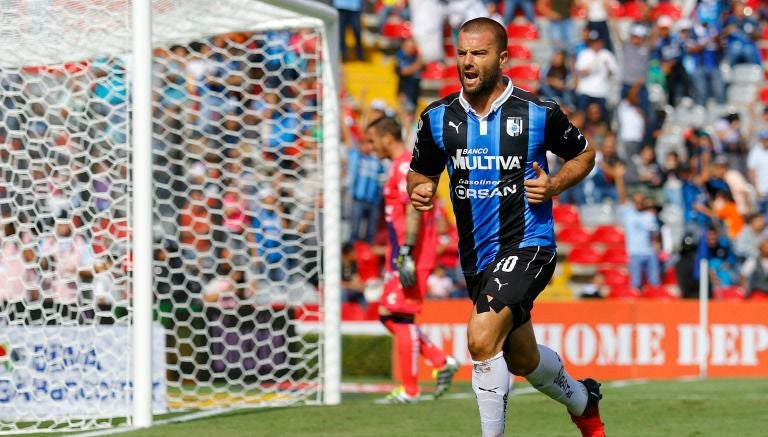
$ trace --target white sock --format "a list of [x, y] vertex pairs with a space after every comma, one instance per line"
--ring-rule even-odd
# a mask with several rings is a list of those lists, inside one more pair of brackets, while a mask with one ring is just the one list
[[506, 408], [510, 382], [509, 372], [501, 351], [495, 356], [485, 361], [473, 361], [472, 386], [476, 395], [480, 416], [482, 433], [482, 437], [495, 437], [504, 435]]
[[587, 403], [587, 391], [583, 384], [573, 379], [565, 370], [562, 362], [557, 353], [545, 346], [539, 344], [538, 349], [540, 356], [540, 360], [536, 369], [525, 377], [535, 388], [555, 400], [567, 406], [569, 412], [577, 417], [584, 413]]

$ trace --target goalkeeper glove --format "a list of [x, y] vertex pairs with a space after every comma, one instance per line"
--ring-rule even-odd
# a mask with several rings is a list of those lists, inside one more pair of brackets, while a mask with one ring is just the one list
[[405, 288], [410, 288], [416, 284], [415, 262], [411, 254], [412, 247], [408, 245], [405, 245], [400, 247], [399, 255], [397, 259], [397, 264], [399, 275], [400, 284]]

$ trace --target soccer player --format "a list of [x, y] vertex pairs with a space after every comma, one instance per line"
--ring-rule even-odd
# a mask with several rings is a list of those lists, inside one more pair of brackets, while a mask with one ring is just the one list
[[[420, 211], [431, 211], [439, 175], [446, 166], [450, 177], [451, 196], [458, 227], [461, 262], [473, 305], [468, 324], [468, 348], [473, 361], [472, 385], [477, 397], [483, 436], [498, 436], [504, 433], [509, 372], [524, 377], [537, 389], [565, 406], [584, 437], [605, 436], [599, 413], [600, 385], [592, 379], [575, 380], [566, 372], [558, 353], [536, 342], [530, 316], [534, 300], [550, 280], [555, 268], [556, 258], [551, 198], [584, 178], [594, 166], [594, 152], [577, 128], [572, 125], [556, 103], [540, 100], [530, 93], [516, 87], [501, 71], [508, 58], [506, 30], [494, 20], [476, 17], [462, 25], [458, 35], [457, 60], [462, 90], [430, 105], [422, 113], [408, 179], [408, 190], [413, 206]], [[546, 151], [553, 152], [565, 161], [557, 175], [548, 175]]]
[[423, 334], [415, 323], [415, 315], [420, 312], [427, 287], [427, 278], [436, 265], [436, 255], [434, 249], [437, 245], [434, 212], [420, 213], [412, 206], [406, 188], [406, 180], [412, 156], [405, 146], [401, 136], [401, 127], [393, 118], [383, 117], [371, 123], [366, 133], [380, 157], [391, 160], [391, 170], [384, 188], [385, 218], [389, 236], [386, 258], [386, 277], [380, 304], [380, 318], [385, 327], [394, 335], [396, 352], [403, 385], [378, 402], [383, 403], [411, 403], [419, 400], [419, 389], [417, 381], [418, 360], [420, 353], [435, 366], [437, 383], [434, 395], [436, 399], [446, 392], [458, 367], [458, 362], [438, 348]]

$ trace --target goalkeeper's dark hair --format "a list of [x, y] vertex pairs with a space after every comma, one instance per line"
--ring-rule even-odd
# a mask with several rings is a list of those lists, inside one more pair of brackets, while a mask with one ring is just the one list
[[386, 117], [381, 117], [375, 120], [368, 125], [368, 129], [373, 129], [380, 135], [390, 134], [396, 141], [401, 142], [403, 141], [402, 134], [402, 129], [399, 123], [395, 119], [391, 117], [385, 116]]
[[493, 33], [499, 54], [506, 51], [508, 46], [508, 41], [506, 29], [498, 21], [485, 17], [477, 17], [464, 22], [460, 27], [459, 32], [477, 33], [485, 31], [489, 31]]

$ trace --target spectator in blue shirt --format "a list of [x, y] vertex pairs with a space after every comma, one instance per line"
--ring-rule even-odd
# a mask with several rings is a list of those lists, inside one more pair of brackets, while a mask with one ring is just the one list
[[659, 34], [654, 53], [654, 59], [658, 60], [662, 71], [666, 79], [668, 98], [667, 103], [674, 106], [678, 103], [681, 98], [689, 95], [687, 74], [683, 65], [683, 57], [685, 52], [685, 48], [683, 42], [678, 35], [671, 32], [671, 28], [674, 23], [670, 17], [663, 16], [658, 19], [657, 24]]
[[404, 98], [414, 108], [418, 107], [418, 99], [420, 95], [421, 81], [421, 72], [424, 67], [424, 63], [419, 55], [415, 41], [411, 38], [405, 38], [402, 43], [396, 54], [396, 68], [398, 79], [398, 94], [400, 99]]
[[372, 244], [378, 229], [382, 198], [382, 181], [384, 176], [385, 168], [381, 160], [375, 155], [372, 144], [366, 138], [362, 138], [356, 147], [348, 149], [348, 172], [351, 203], [350, 219], [351, 223], [351, 241], [363, 241]]
[[709, 226], [705, 234], [703, 255], [708, 259], [710, 279], [713, 287], [726, 287], [738, 284], [739, 278], [738, 271], [736, 265], [736, 258], [731, 243], [725, 235], [715, 226]]
[[333, 0], [332, 5], [337, 9], [339, 14], [340, 45], [342, 60], [346, 59], [348, 50], [345, 37], [347, 27], [352, 27], [355, 40], [355, 53], [358, 60], [363, 60], [363, 52], [361, 30], [361, 22], [362, 0]]
[[259, 202], [252, 219], [252, 223], [259, 260], [259, 270], [269, 281], [280, 282], [285, 279], [284, 259], [285, 255], [283, 241], [284, 227], [279, 206], [277, 192], [270, 188], [264, 188], [258, 194]]
[[629, 202], [623, 180], [625, 169], [624, 165], [618, 165], [616, 172], [616, 184], [620, 205], [619, 211], [621, 215], [626, 237], [626, 246], [629, 259], [629, 266], [630, 278], [632, 287], [639, 289], [646, 283], [651, 286], [660, 286], [660, 267], [657, 240], [659, 229], [659, 222], [654, 212], [653, 200], [647, 198], [642, 192], [635, 192]]
[[741, 1], [735, 1], [732, 5], [732, 10], [731, 14], [727, 19], [723, 31], [725, 37], [726, 47], [726, 56], [731, 66], [739, 63], [756, 64], [761, 65], [760, 53], [756, 43], [760, 38], [760, 32], [759, 23], [753, 17], [745, 15], [745, 4]]
[[[714, 98], [717, 103], [722, 105], [726, 103], [725, 90], [725, 84], [719, 67], [723, 56], [719, 38], [719, 32], [714, 25], [702, 24], [691, 25], [684, 38], [686, 49], [687, 67], [691, 70], [687, 72], [690, 74], [694, 93], [694, 98], [697, 105], [705, 106], [710, 98]], [[685, 20], [685, 25], [689, 24], [690, 20]]]

